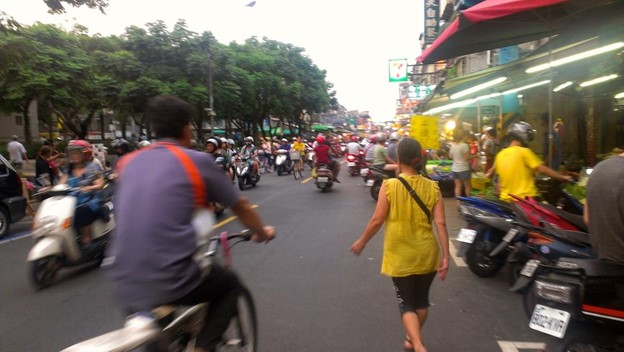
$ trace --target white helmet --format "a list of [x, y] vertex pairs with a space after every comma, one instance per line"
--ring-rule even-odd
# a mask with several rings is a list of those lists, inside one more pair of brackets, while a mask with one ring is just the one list
[[254, 141], [253, 137], [249, 136], [245, 137], [244, 140], [245, 142], [249, 142], [253, 143]]
[[395, 132], [393, 132], [392, 134], [391, 132], [389, 139], [392, 141], [398, 141], [400, 138], [399, 133]]
[[235, 143], [233, 139], [227, 139], [227, 144], [230, 145], [235, 145]]
[[213, 138], [209, 138], [206, 142], [206, 144], [210, 143], [214, 145], [216, 147], [220, 146], [219, 145], [218, 141], [217, 140]]
[[287, 144], [288, 140], [286, 138], [282, 138], [281, 140], [282, 142], [286, 142]]
[[379, 143], [383, 143], [385, 141], [386, 137], [384, 133], [380, 132], [378, 133], [377, 134], [377, 142]]
[[147, 147], [151, 145], [151, 143], [150, 142], [145, 140], [146, 141], [142, 141], [138, 143], [138, 147], [139, 149]]

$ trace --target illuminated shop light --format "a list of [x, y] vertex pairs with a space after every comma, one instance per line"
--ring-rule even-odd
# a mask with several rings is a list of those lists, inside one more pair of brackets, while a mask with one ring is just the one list
[[490, 81], [486, 82], [475, 86], [454, 94], [450, 96], [450, 99], [457, 99], [463, 97], [472, 93], [477, 92], [505, 81], [508, 77], [500, 77]]
[[572, 85], [573, 83], [571, 80], [560, 85], [553, 89], [554, 92], [557, 92], [566, 88]]
[[543, 81], [542, 81], [524, 86], [505, 91], [502, 94], [504, 95], [511, 94], [538, 86], [539, 86], [550, 83], [550, 80], [545, 80]]
[[602, 54], [610, 51], [617, 50], [624, 47], [624, 42], [617, 42], [612, 44], [601, 47], [594, 49], [581, 53], [575, 54], [570, 56], [555, 60], [549, 63], [541, 64], [530, 68], [526, 70], [526, 73], [532, 73], [542, 71], [550, 68], [559, 66], [576, 61], [590, 57]]
[[611, 74], [611, 75], [599, 77], [598, 78], [583, 82], [580, 85], [580, 87], [586, 87], [597, 84], [612, 80], [618, 77], [618, 75], [616, 74]]
[[615, 99], [620, 99], [624, 98], [624, 92], [620, 92], [622, 93], [619, 93], [615, 95]]

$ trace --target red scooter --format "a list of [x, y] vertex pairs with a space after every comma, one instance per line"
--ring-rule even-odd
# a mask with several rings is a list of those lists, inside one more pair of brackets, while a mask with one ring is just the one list
[[359, 176], [362, 168], [366, 168], [367, 167], [365, 162], [364, 161], [364, 152], [360, 151], [358, 155], [351, 154], [347, 154], [346, 159], [349, 172], [351, 176]]

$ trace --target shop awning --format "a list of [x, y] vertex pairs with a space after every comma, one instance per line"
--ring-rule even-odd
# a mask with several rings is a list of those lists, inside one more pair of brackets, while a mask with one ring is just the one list
[[598, 0], [594, 1], [574, 0], [487, 0], [462, 12], [458, 16], [426, 50], [418, 57], [418, 61], [424, 63], [433, 63], [440, 60], [531, 41], [547, 37], [559, 33], [564, 26], [571, 21], [582, 21], [586, 11], [617, 1], [611, 0]]

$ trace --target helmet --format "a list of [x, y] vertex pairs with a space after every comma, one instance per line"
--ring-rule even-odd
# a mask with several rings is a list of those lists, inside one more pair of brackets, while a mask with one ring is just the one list
[[520, 141], [525, 146], [529, 144], [534, 139], [535, 131], [532, 126], [528, 123], [524, 121], [520, 121], [514, 123], [508, 127], [507, 132], [508, 135], [513, 138]]
[[207, 138], [206, 144], [212, 143], [210, 144], [212, 144], [216, 147], [220, 146], [219, 145], [219, 144], [217, 140], [213, 138], [209, 138], [208, 140]]
[[384, 142], [386, 138], [384, 134], [382, 132], [378, 132], [380, 133], [377, 133], [377, 141], [380, 143]]
[[281, 141], [282, 142], [286, 142], [287, 144], [288, 140], [286, 138], [282, 138]]
[[369, 140], [370, 140], [371, 143], [377, 143], [377, 137], [378, 136], [375, 135], [371, 136]]
[[297, 137], [292, 137], [292, 141], [297, 141]]
[[325, 137], [321, 135], [317, 136], [316, 140], [318, 144], [322, 144], [325, 143]]
[[248, 142], [253, 143], [254, 140], [253, 139], [251, 136], [248, 136], [244, 138], [244, 142]]
[[146, 141], [142, 141], [138, 143], [138, 148], [141, 149], [139, 148], [144, 148], [150, 146], [151, 144], [150, 142], [145, 140]]
[[358, 140], [357, 136], [351, 136], [351, 141], [353, 142], [357, 142]]
[[227, 143], [227, 139], [225, 138], [220, 138], [220, 143]]
[[392, 140], [397, 141], [399, 140], [399, 133], [395, 132], [394, 132], [390, 134], [390, 138], [388, 139]]
[[235, 143], [233, 139], [227, 139], [227, 144], [230, 145], [235, 145]]
[[83, 153], [84, 159], [82, 160], [90, 160], [93, 156], [92, 147], [90, 143], [84, 140], [71, 140], [68, 144], [67, 150], [67, 154], [68, 154], [73, 151], [79, 151]]

